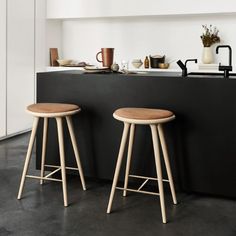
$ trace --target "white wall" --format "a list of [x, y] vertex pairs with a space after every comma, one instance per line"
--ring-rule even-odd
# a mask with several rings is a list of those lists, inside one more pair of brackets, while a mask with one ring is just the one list
[[[160, 16], [143, 16], [137, 17], [103, 18], [80, 19], [74, 20], [63, 20], [62, 25], [62, 37], [61, 48], [62, 50], [61, 57], [86, 61], [92, 63], [96, 63], [95, 55], [101, 47], [115, 47], [115, 59], [119, 64], [122, 59], [131, 60], [135, 58], [139, 58], [144, 59], [145, 55], [164, 54], [170, 59], [177, 59], [196, 58], [201, 59], [202, 45], [200, 38], [202, 31], [202, 24], [211, 24], [217, 27], [220, 31], [220, 35], [222, 39], [222, 44], [231, 44], [233, 51], [233, 65], [236, 65], [236, 35], [235, 31], [236, 19], [235, 14], [213, 14], [211, 15], [201, 15]], [[224, 64], [228, 64], [228, 56], [226, 59], [227, 50], [220, 50], [221, 55], [216, 57], [216, 62], [220, 61]], [[177, 66], [173, 62], [173, 67]]]
[[[48, 20], [46, 26], [46, 58], [47, 64], [45, 65], [49, 65], [50, 59], [49, 48], [58, 48], [58, 53], [61, 58], [63, 57], [62, 50], [62, 23], [61, 21], [53, 20]], [[41, 49], [42, 51], [42, 48]]]

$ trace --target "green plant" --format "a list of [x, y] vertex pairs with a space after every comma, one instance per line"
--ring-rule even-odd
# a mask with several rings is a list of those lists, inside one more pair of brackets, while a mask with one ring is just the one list
[[214, 28], [211, 24], [209, 27], [206, 25], [202, 25], [203, 29], [203, 32], [201, 36], [200, 35], [203, 44], [205, 48], [206, 47], [209, 47], [214, 44], [220, 42], [220, 37], [218, 35], [219, 31], [215, 26]]

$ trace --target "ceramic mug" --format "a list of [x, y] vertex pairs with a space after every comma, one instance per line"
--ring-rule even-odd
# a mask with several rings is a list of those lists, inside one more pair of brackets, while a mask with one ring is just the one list
[[[114, 48], [101, 48], [101, 51], [96, 54], [96, 59], [98, 62], [102, 62], [102, 64], [104, 67], [108, 67], [110, 68], [113, 63]], [[99, 56], [100, 53], [102, 56], [102, 60], [99, 60], [98, 56]]]

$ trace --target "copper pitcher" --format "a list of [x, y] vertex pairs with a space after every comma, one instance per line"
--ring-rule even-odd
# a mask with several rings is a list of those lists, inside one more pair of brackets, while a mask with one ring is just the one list
[[[114, 48], [101, 48], [101, 51], [96, 54], [96, 59], [98, 62], [102, 62], [103, 67], [108, 67], [110, 68], [113, 63]], [[102, 60], [101, 60], [98, 58], [99, 54], [102, 54]]]

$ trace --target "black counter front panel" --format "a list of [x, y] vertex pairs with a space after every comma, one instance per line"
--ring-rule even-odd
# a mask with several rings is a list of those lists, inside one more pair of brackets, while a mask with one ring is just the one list
[[[107, 74], [84, 74], [74, 71], [70, 72], [58, 72], [38, 73], [37, 78], [37, 102], [52, 102], [73, 103], [81, 106], [82, 111], [73, 117], [74, 126], [85, 176], [112, 180], [123, 128], [123, 123], [115, 120], [112, 115], [115, 109], [122, 107], [140, 107], [168, 109], [176, 113], [176, 120], [164, 125], [174, 178], [180, 190], [197, 192], [232, 197], [236, 197], [236, 84], [236, 80], [203, 78], [185, 79], [181, 77], [144, 76]], [[137, 174], [156, 176], [150, 130], [149, 126], [139, 126], [136, 131], [131, 172]], [[58, 144], [55, 120], [51, 119], [49, 123], [49, 129], [47, 151], [47, 164], [59, 163], [59, 157]], [[76, 166], [67, 128], [65, 122], [65, 141], [66, 161], [68, 165]], [[42, 122], [37, 137], [37, 168], [40, 168], [42, 129]], [[124, 173], [124, 164], [121, 172]], [[122, 173], [119, 180], [123, 179]]]

